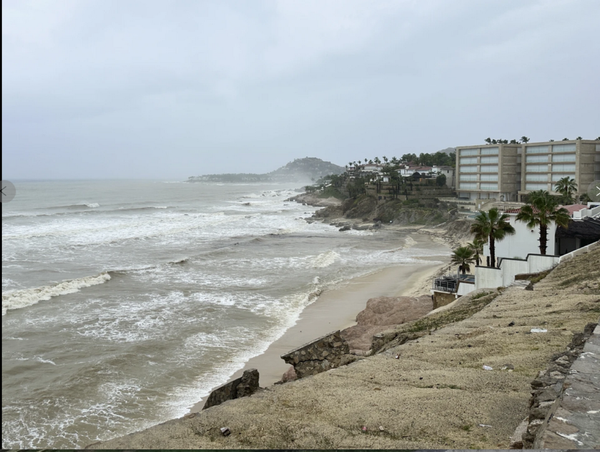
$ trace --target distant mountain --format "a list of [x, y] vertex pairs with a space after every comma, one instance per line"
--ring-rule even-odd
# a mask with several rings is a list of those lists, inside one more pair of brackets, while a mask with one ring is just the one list
[[319, 179], [327, 175], [334, 174], [341, 174], [346, 168], [312, 157], [297, 159], [274, 171], [264, 174], [242, 173], [218, 174], [214, 174], [198, 176], [192, 176], [188, 178], [188, 182], [242, 182], [246, 183], [251, 182], [306, 182]]
[[277, 177], [300, 176], [309, 179], [314, 179], [316, 180], [328, 175], [335, 174], [340, 174], [344, 172], [345, 168], [317, 158], [305, 157], [307, 158], [297, 159], [274, 171], [268, 174]]

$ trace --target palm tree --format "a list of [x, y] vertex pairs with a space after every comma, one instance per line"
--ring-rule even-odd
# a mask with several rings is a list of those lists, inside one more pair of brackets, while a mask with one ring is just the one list
[[473, 252], [474, 256], [474, 260], [477, 266], [481, 265], [481, 256], [483, 253], [483, 246], [486, 242], [481, 238], [475, 238], [472, 242], [467, 244], [467, 247], [471, 249]]
[[507, 234], [511, 235], [515, 233], [515, 229], [507, 221], [509, 217], [507, 214], [500, 214], [497, 208], [493, 208], [488, 211], [490, 212], [479, 211], [475, 218], [475, 222], [471, 226], [470, 232], [475, 234], [475, 238], [487, 241], [489, 240], [490, 258], [490, 262], [489, 266], [495, 267], [495, 240], [501, 241]]
[[524, 143], [528, 143], [530, 140], [530, 138], [525, 136], [523, 136], [522, 135], [521, 140]]
[[561, 193], [565, 201], [569, 202], [573, 202], [573, 195], [577, 190], [577, 184], [573, 178], [567, 176], [560, 179], [555, 183], [555, 191]]
[[461, 271], [463, 275], [470, 270], [470, 265], [468, 265], [474, 261], [474, 251], [467, 246], [463, 246], [465, 247], [460, 247], [454, 250], [451, 258], [451, 264], [459, 264], [459, 271]]
[[578, 140], [582, 140], [582, 138], [583, 137], [579, 136], [575, 139]]
[[491, 138], [487, 137], [489, 138], [487, 138], [484, 140], [487, 144], [491, 144], [492, 142]]
[[528, 228], [532, 229], [538, 225], [540, 229], [539, 247], [541, 255], [546, 255], [547, 245], [547, 229], [553, 222], [557, 225], [566, 228], [568, 227], [570, 216], [567, 210], [559, 206], [558, 199], [547, 192], [548, 191], [540, 190], [529, 193], [529, 203], [521, 208], [516, 220], [525, 222]]

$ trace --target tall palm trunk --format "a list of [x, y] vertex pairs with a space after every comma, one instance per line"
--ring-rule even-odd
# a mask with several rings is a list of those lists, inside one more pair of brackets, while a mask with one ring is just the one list
[[495, 243], [494, 238], [491, 233], [489, 237], [490, 245], [490, 266], [495, 268], [496, 267], [495, 262]]
[[543, 225], [540, 225], [540, 243], [539, 248], [540, 246], [540, 252], [542, 255], [546, 255], [547, 245], [547, 226]]

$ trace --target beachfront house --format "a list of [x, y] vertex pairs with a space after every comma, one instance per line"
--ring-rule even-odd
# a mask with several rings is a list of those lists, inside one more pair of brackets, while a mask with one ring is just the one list
[[[515, 220], [520, 209], [509, 209], [505, 211], [509, 216], [509, 223], [515, 228], [515, 234], [506, 236], [503, 240], [495, 242], [495, 250], [498, 261], [497, 267], [476, 266], [473, 277], [467, 277], [448, 275], [434, 280], [432, 291], [435, 307], [449, 303], [454, 299], [478, 289], [506, 286], [513, 284], [517, 275], [537, 273], [552, 268], [565, 258], [587, 248], [600, 240], [600, 202], [583, 205], [579, 204], [563, 206], [572, 216], [567, 228], [559, 227], [552, 223], [548, 228], [547, 255], [541, 255], [539, 248], [539, 226], [530, 230], [524, 222]], [[489, 254], [489, 246], [484, 244], [483, 261]]]
[[[525, 223], [516, 220], [519, 209], [513, 209], [506, 211], [510, 216], [509, 220], [515, 229], [516, 233], [496, 242], [496, 254], [498, 258], [498, 268], [482, 267], [476, 267], [475, 274], [475, 289], [507, 286], [514, 283], [516, 275], [536, 273], [550, 269], [559, 263], [561, 259], [581, 250], [600, 240], [600, 203], [588, 203], [588, 205], [570, 205], [564, 206], [572, 216], [567, 228], [559, 227], [552, 223], [548, 228], [547, 255], [541, 255], [539, 251], [539, 227], [530, 230]], [[484, 255], [489, 255], [489, 247], [484, 245]]]

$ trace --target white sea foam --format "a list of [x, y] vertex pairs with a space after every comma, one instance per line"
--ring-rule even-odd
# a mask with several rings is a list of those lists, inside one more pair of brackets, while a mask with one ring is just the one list
[[212, 389], [224, 383], [238, 370], [252, 358], [265, 352], [272, 343], [277, 340], [290, 328], [295, 325], [304, 308], [317, 299], [306, 292], [285, 296], [278, 300], [270, 300], [267, 309], [271, 315], [277, 315], [280, 320], [279, 325], [267, 331], [263, 331], [259, 338], [254, 334], [257, 332], [231, 331], [228, 336], [209, 334], [202, 334], [191, 337], [185, 342], [185, 348], [189, 350], [197, 350], [201, 348], [224, 347], [240, 349], [239, 338], [247, 337], [251, 338], [252, 347], [241, 350], [227, 362], [221, 363], [218, 368], [212, 370], [210, 374], [199, 376], [195, 382], [176, 388], [167, 401], [166, 412], [170, 414], [166, 419], [184, 416], [192, 406], [191, 401], [195, 403], [200, 398], [206, 397]]
[[315, 257], [312, 263], [312, 268], [324, 268], [329, 266], [333, 264], [340, 256], [337, 252], [331, 250], [324, 253], [322, 253]]
[[36, 361], [43, 363], [51, 364], [52, 365], [56, 366], [56, 363], [50, 360], [44, 359], [41, 357], [37, 356], [36, 359]]
[[98, 275], [64, 281], [53, 286], [45, 286], [28, 289], [10, 291], [2, 294], [2, 315], [4, 316], [8, 310], [18, 309], [33, 305], [40, 301], [44, 301], [62, 295], [78, 292], [80, 289], [104, 283], [111, 279], [109, 273], [102, 273]]

